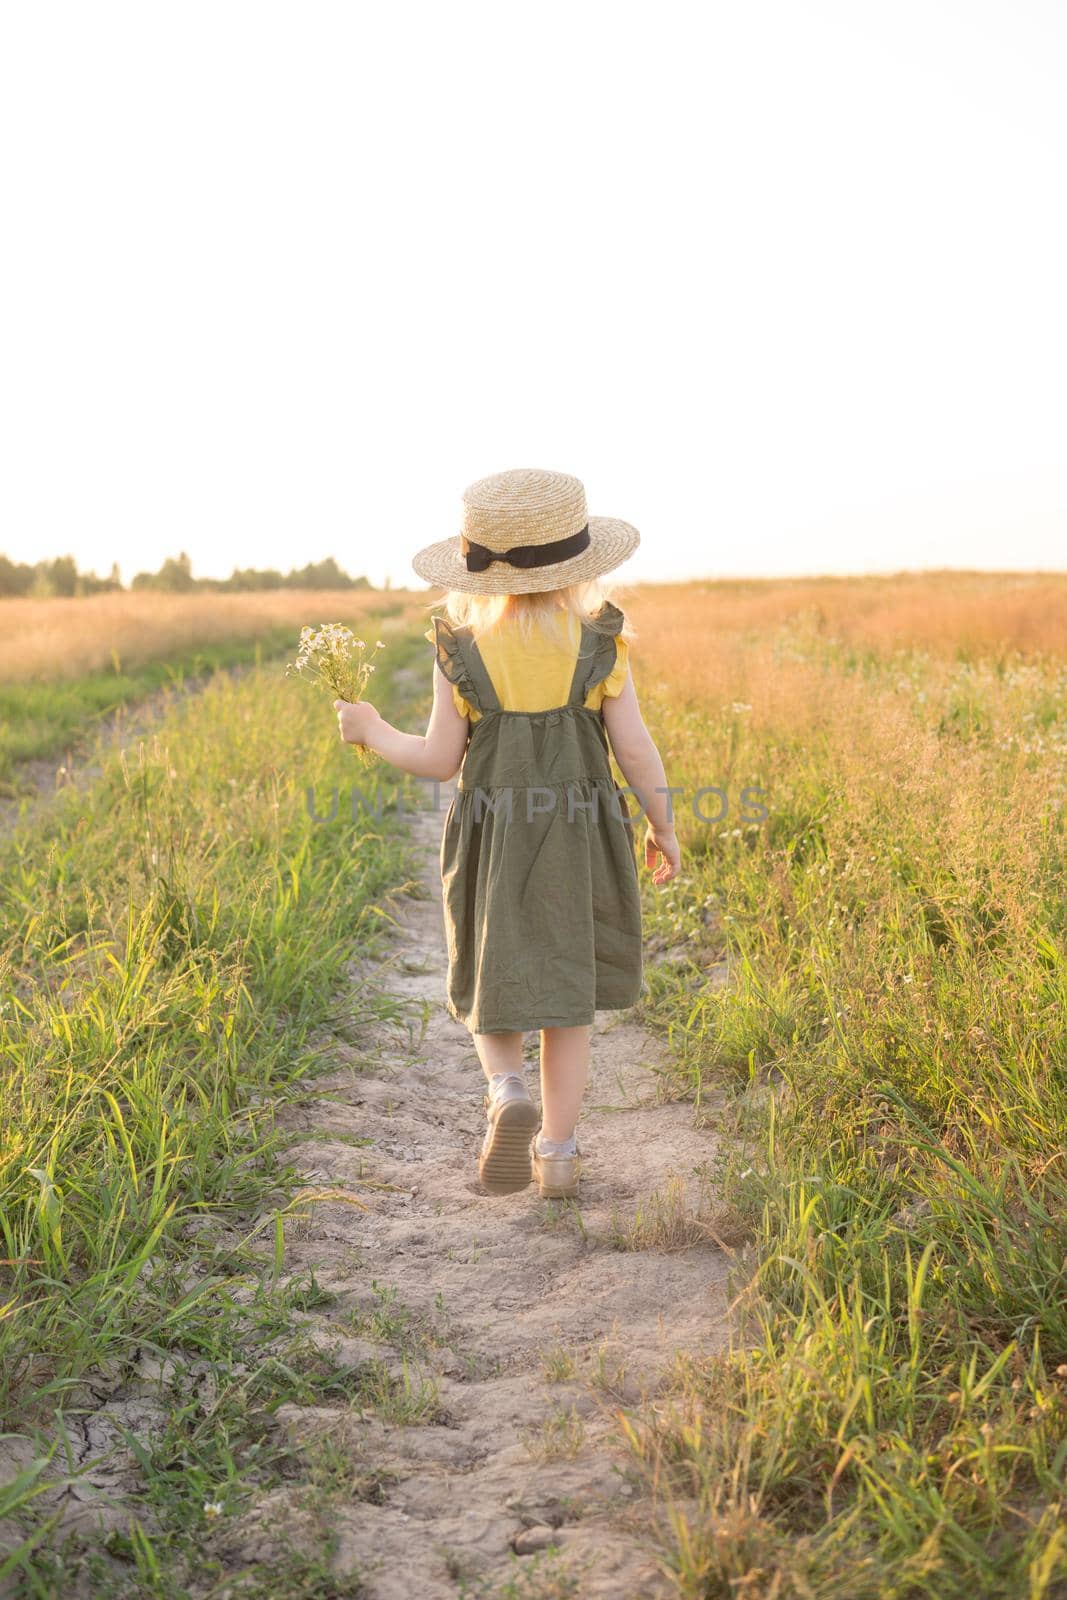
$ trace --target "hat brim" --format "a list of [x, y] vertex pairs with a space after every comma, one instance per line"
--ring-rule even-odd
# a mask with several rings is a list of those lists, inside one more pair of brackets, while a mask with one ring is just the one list
[[530, 593], [562, 588], [600, 576], [620, 565], [633, 553], [640, 541], [638, 529], [618, 519], [590, 517], [588, 523], [590, 543], [578, 556], [546, 566], [521, 569], [499, 560], [480, 572], [468, 571], [459, 535], [434, 543], [419, 551], [411, 561], [415, 572], [428, 583], [448, 590], [490, 594], [505, 593]]

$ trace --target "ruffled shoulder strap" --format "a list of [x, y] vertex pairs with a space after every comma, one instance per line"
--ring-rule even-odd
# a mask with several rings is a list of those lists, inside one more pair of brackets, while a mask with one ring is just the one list
[[568, 703], [581, 705], [593, 688], [609, 677], [615, 666], [618, 653], [617, 640], [625, 621], [622, 611], [612, 603], [606, 601], [591, 624], [583, 624], [577, 662]]
[[468, 627], [455, 627], [446, 617], [434, 616], [432, 620], [437, 663], [445, 677], [456, 687], [469, 705], [481, 715], [499, 708], [499, 702]]

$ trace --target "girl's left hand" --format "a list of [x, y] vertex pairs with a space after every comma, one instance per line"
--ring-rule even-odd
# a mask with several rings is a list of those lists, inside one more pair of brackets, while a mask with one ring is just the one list
[[367, 701], [352, 703], [336, 698], [333, 705], [338, 714], [340, 737], [346, 742], [354, 744], [369, 744], [371, 731], [380, 718], [375, 708]]
[[652, 874], [652, 882], [659, 888], [677, 877], [680, 871], [680, 847], [674, 828], [667, 826], [656, 828], [649, 824], [646, 832], [645, 845], [645, 862]]

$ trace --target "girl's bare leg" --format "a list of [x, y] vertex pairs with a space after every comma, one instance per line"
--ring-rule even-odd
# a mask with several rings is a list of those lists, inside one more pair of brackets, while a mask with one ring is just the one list
[[552, 1141], [567, 1141], [574, 1135], [588, 1074], [591, 1029], [587, 1026], [546, 1028], [541, 1031], [542, 1132], [545, 1139]]
[[522, 1049], [524, 1035], [520, 1032], [506, 1033], [478, 1034], [472, 1035], [477, 1053], [487, 1080], [498, 1074], [516, 1074], [521, 1078], [523, 1074], [523, 1062]]

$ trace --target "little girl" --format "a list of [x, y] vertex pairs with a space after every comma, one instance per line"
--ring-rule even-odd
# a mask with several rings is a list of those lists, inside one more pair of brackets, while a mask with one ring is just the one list
[[[406, 773], [442, 781], [460, 775], [444, 826], [441, 861], [448, 958], [447, 1007], [470, 1030], [488, 1083], [486, 1132], [478, 1164], [482, 1185], [492, 1194], [512, 1193], [536, 1179], [542, 1197], [577, 1195], [581, 1162], [575, 1128], [588, 1072], [590, 1032], [595, 1010], [628, 1008], [642, 991], [641, 919], [633, 827], [625, 797], [612, 778], [608, 745], [648, 821], [643, 858], [658, 886], [675, 877], [681, 863], [663, 764], [641, 716], [630, 673], [624, 617], [595, 582], [637, 548], [638, 531], [620, 520], [587, 517], [583, 484], [563, 474], [527, 469], [498, 474], [476, 482], [464, 494], [463, 534], [420, 550], [412, 563], [419, 576], [447, 590], [445, 609], [425, 636], [435, 645], [434, 700], [426, 736], [407, 735], [387, 723], [369, 703], [335, 701], [342, 739], [365, 744]], [[522, 1068], [523, 1034], [540, 1030], [541, 1118], [528, 1094]]]

